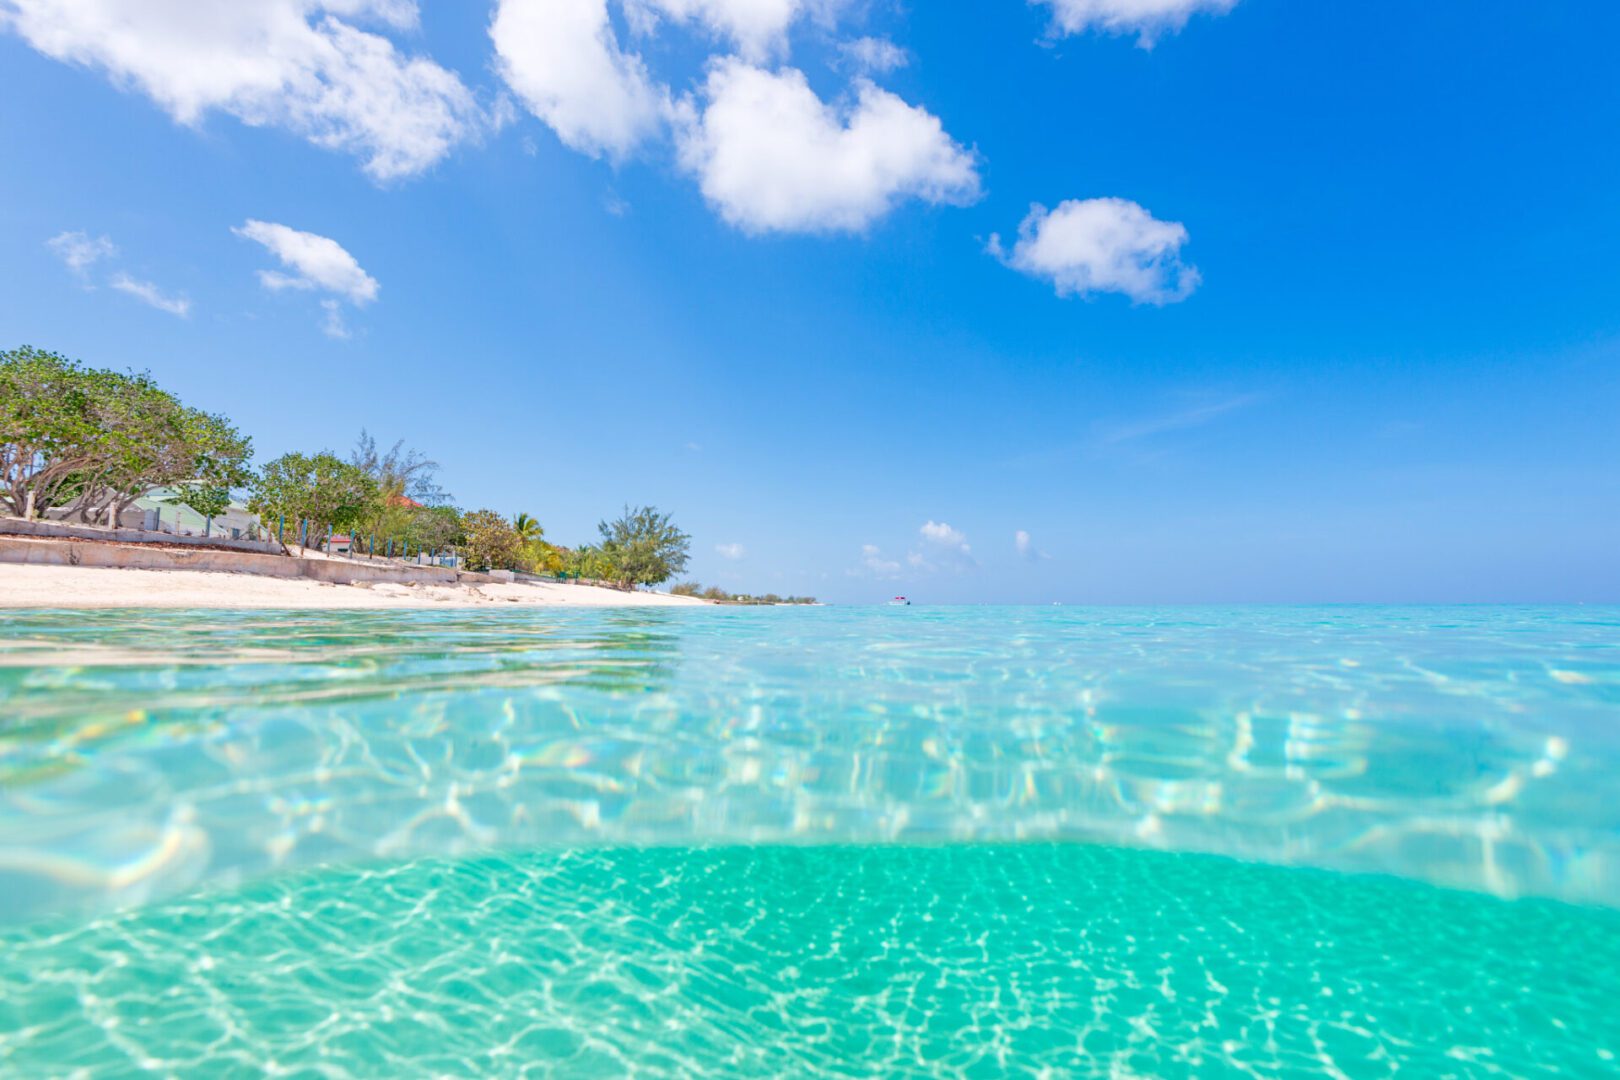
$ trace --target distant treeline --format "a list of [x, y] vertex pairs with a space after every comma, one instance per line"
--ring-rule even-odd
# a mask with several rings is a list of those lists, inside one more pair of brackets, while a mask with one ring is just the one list
[[726, 590], [713, 586], [706, 588], [696, 582], [682, 582], [672, 587], [671, 592], [676, 595], [699, 597], [716, 602], [742, 604], [767, 605], [790, 604], [814, 604], [818, 602], [812, 597], [791, 596], [783, 597], [770, 593], [757, 595], [732, 593]]

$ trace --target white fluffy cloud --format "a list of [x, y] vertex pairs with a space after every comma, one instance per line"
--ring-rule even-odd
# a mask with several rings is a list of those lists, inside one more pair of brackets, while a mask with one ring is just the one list
[[585, 153], [619, 159], [661, 132], [668, 111], [668, 91], [654, 81], [640, 57], [621, 49], [610, 22], [606, 0], [499, 0], [490, 30], [500, 74], [536, 117], [550, 126], [565, 145]]
[[966, 537], [961, 531], [945, 523], [929, 520], [918, 529], [922, 544], [907, 554], [907, 563], [917, 570], [931, 572], [946, 571], [961, 572], [978, 566]]
[[417, 14], [414, 0], [232, 0], [225, 2], [173, 0], [0, 0], [0, 26], [15, 31], [37, 50], [56, 59], [105, 71], [117, 85], [141, 90], [183, 124], [196, 124], [211, 110], [223, 111], [250, 125], [284, 127], [321, 146], [359, 155], [373, 178], [387, 180], [423, 171], [486, 124], [473, 96], [456, 75], [428, 59], [401, 54], [387, 37], [355, 27], [348, 19], [396, 29], [413, 27]]
[[1235, 6], [1238, 0], [1033, 0], [1051, 7], [1053, 15], [1053, 33], [1074, 34], [1093, 29], [1115, 34], [1136, 33], [1142, 47], [1151, 47], [1158, 35], [1181, 29], [1192, 15], [1200, 13], [1223, 14]]
[[822, 102], [801, 72], [791, 68], [771, 72], [730, 58], [712, 64], [704, 89], [705, 104], [685, 119], [678, 137], [680, 162], [697, 177], [703, 194], [727, 222], [750, 232], [859, 232], [905, 197], [933, 203], [967, 204], [979, 196], [979, 181], [973, 156], [948, 137], [937, 117], [864, 80], [857, 80], [855, 101], [841, 108]]
[[190, 317], [191, 301], [183, 295], [170, 296], [164, 293], [153, 283], [132, 278], [126, 273], [121, 272], [114, 275], [109, 282], [112, 288], [132, 296], [157, 309], [182, 318]]
[[1196, 268], [1181, 261], [1180, 251], [1189, 236], [1182, 224], [1157, 220], [1140, 205], [1121, 198], [1066, 200], [1050, 211], [1036, 204], [1020, 226], [1018, 238], [1010, 253], [1003, 249], [999, 236], [991, 236], [989, 250], [1016, 270], [1052, 281], [1059, 295], [1089, 295], [1106, 292], [1121, 293], [1140, 303], [1165, 304], [1186, 298], [1202, 280]]
[[364, 271], [349, 252], [332, 239], [279, 224], [250, 219], [232, 232], [262, 245], [293, 273], [261, 269], [259, 276], [261, 283], [272, 290], [292, 289], [325, 291], [347, 299], [357, 305], [368, 303], [376, 297], [379, 287], [377, 281]]
[[746, 551], [744, 545], [735, 542], [717, 545], [716, 552], [723, 558], [733, 561], [739, 560], [745, 557]]
[[921, 536], [928, 543], [956, 550], [966, 554], [970, 548], [963, 533], [945, 523], [929, 520], [919, 530]]
[[117, 249], [108, 236], [91, 237], [84, 231], [64, 231], [46, 242], [48, 246], [74, 274], [82, 278], [87, 277], [89, 269], [97, 262], [116, 255]]

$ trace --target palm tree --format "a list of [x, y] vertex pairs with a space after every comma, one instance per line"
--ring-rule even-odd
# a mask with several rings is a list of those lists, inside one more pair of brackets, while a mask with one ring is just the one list
[[512, 524], [520, 539], [525, 545], [542, 539], [544, 535], [543, 529], [537, 520], [526, 513], [519, 513], [514, 518]]

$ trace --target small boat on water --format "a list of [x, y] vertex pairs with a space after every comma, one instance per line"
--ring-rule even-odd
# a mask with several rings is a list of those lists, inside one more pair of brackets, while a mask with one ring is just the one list
[[896, 596], [888, 602], [888, 606], [910, 606], [910, 600], [904, 596]]

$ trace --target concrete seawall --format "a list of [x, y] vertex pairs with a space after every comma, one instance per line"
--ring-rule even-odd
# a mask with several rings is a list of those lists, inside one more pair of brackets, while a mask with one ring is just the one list
[[245, 551], [157, 547], [147, 543], [76, 542], [70, 539], [34, 538], [0, 534], [0, 563], [162, 570], [184, 570], [240, 573], [282, 578], [304, 578], [336, 584], [387, 582], [403, 584], [452, 584], [458, 581], [490, 581], [488, 575], [462, 574], [445, 567], [418, 567], [395, 564], [371, 564], [327, 559], [317, 560]]
[[238, 551], [280, 555], [282, 548], [275, 540], [248, 540], [217, 536], [209, 537], [188, 536], [130, 528], [110, 528], [50, 520], [28, 520], [0, 515], [0, 536], [20, 536], [51, 539], [76, 539], [123, 543], [148, 543], [174, 547], [220, 548]]

